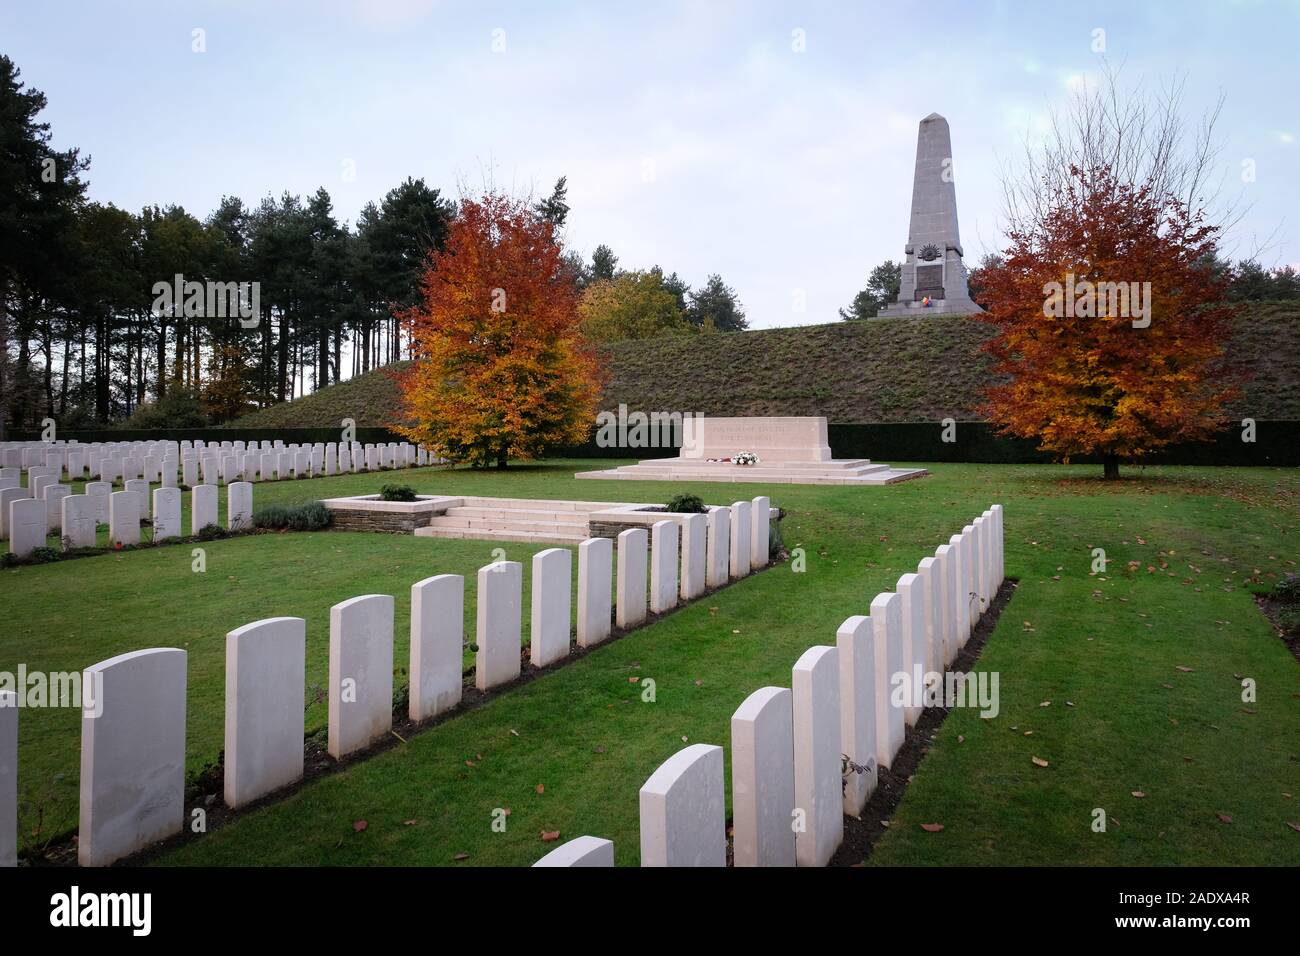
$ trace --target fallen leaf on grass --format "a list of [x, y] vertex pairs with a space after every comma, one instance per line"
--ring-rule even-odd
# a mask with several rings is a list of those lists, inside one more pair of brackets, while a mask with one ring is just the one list
[[1033, 764], [1040, 767], [1045, 767], [1049, 766], [1049, 762], [1043, 759], [1033, 755], [1032, 760]]
[[1300, 823], [1293, 822], [1291, 821], [1287, 821], [1287, 826], [1300, 833]]
[[543, 842], [554, 842], [560, 838], [560, 831], [541, 831], [540, 837]]
[[1047, 700], [1040, 703], [1039, 708], [1051, 706], [1051, 700]]
[[940, 832], [944, 830], [944, 825], [940, 823], [924, 823], [919, 825], [925, 832]]
[[1216, 815], [1220, 821], [1226, 824], [1231, 824], [1233, 820], [1232, 816], [1226, 813], [1221, 812]]
[[1143, 798], [1146, 796], [1145, 792], [1139, 790], [1131, 791], [1131, 795], [1136, 798]]
[[417, 825], [418, 820], [414, 819], [411, 819], [404, 821], [403, 826], [412, 826]]
[[545, 790], [544, 785], [539, 783], [536, 787], [535, 790], [537, 794], [543, 794]]
[[963, 743], [965, 739], [964, 735], [959, 735], [958, 738], [958, 743]]
[[1176, 665], [1176, 670], [1186, 673], [1194, 672], [1193, 668], [1181, 665]]
[[632, 676], [628, 678], [628, 682], [634, 684], [639, 683], [640, 678], [636, 676]]
[[357, 820], [352, 825], [354, 832], [361, 832], [367, 829], [369, 823], [365, 820]]
[[470, 855], [467, 853], [461, 852], [454, 855], [453, 860], [458, 861], [462, 861], [468, 859]]

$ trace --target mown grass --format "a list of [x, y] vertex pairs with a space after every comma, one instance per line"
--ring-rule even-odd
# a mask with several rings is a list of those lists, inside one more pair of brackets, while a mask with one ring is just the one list
[[[836, 627], [992, 501], [1006, 506], [1007, 573], [1021, 582], [979, 662], [1000, 674], [1001, 713], [990, 721], [960, 709], [944, 724], [871, 860], [878, 864], [1026, 863], [1289, 864], [1300, 862], [1294, 803], [1300, 729], [1296, 663], [1256, 610], [1250, 592], [1295, 569], [1300, 480], [1285, 470], [1158, 468], [1110, 486], [1095, 479], [1095, 467], [940, 466], [933, 477], [881, 489], [574, 481], [587, 462], [559, 462], [500, 473], [423, 470], [407, 473], [418, 491], [658, 502], [676, 491], [693, 491], [712, 504], [762, 493], [786, 509], [785, 541], [806, 551], [806, 573], [782, 564], [570, 664], [161, 857], [165, 864], [455, 864], [529, 864], [546, 852], [542, 830], [611, 837], [622, 865], [638, 861], [637, 789], [660, 762], [690, 741], [729, 744], [729, 716], [748, 693], [767, 683], [788, 686], [790, 665], [807, 646], [833, 642]], [[274, 613], [308, 618], [308, 684], [324, 684], [329, 605], [359, 593], [397, 595], [397, 662], [405, 658], [406, 595], [413, 580], [442, 570], [472, 571], [489, 560], [495, 543], [327, 532], [258, 536], [208, 544], [208, 573], [192, 574], [188, 548], [161, 548], [4, 572], [7, 605], [0, 667], [78, 668], [123, 650], [169, 644], [190, 649], [190, 770], [212, 759], [220, 747], [223, 634], [232, 627]], [[42, 797], [50, 820], [75, 821], [77, 715], [30, 711], [23, 714], [20, 749], [25, 829]], [[258, 485], [255, 502], [371, 491], [375, 475]], [[1242, 703], [1238, 674], [1258, 681], [1258, 702]], [[1096, 547], [1107, 551], [1109, 574], [1090, 574]], [[510, 810], [506, 833], [490, 827], [497, 807]], [[1090, 829], [1098, 806], [1110, 816], [1107, 833]], [[656, 680], [655, 703], [641, 701], [646, 677]], [[325, 711], [317, 703], [305, 723], [319, 727]], [[511, 558], [527, 560], [528, 548], [505, 544]], [[940, 834], [921, 831], [921, 822], [943, 822]]]

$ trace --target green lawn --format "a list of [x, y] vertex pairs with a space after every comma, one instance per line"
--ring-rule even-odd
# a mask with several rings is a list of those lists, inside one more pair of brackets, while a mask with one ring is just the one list
[[[541, 830], [610, 837], [620, 864], [637, 862], [637, 789], [660, 762], [689, 741], [729, 745], [729, 716], [749, 692], [766, 684], [788, 685], [790, 666], [808, 645], [833, 642], [836, 627], [992, 502], [1006, 507], [1007, 574], [1021, 583], [982, 655], [979, 667], [1000, 673], [1001, 713], [991, 721], [958, 709], [943, 726], [871, 860], [880, 864], [1042, 863], [1295, 864], [1300, 861], [1294, 794], [1300, 781], [1300, 669], [1254, 606], [1251, 594], [1295, 567], [1300, 479], [1286, 470], [1159, 468], [1108, 487], [1092, 467], [941, 465], [933, 477], [884, 488], [574, 481], [589, 462], [560, 462], [498, 474], [423, 470], [407, 473], [419, 491], [538, 497], [657, 501], [687, 489], [716, 504], [764, 493], [787, 510], [784, 541], [807, 550], [807, 573], [777, 566], [484, 705], [173, 851], [161, 863], [448, 864], [529, 864], [545, 853]], [[212, 760], [220, 748], [223, 634], [263, 615], [296, 614], [308, 619], [308, 685], [324, 684], [329, 605], [373, 590], [397, 595], [397, 663], [404, 663], [409, 584], [432, 573], [472, 571], [491, 560], [492, 543], [326, 532], [259, 536], [208, 543], [207, 574], [191, 573], [189, 547], [168, 547], [5, 571], [5, 606], [0, 668], [74, 669], [132, 648], [170, 644], [190, 650], [190, 769]], [[24, 830], [30, 830], [43, 807], [46, 833], [75, 821], [77, 718], [72, 712], [24, 711], [20, 739]], [[373, 491], [376, 477], [363, 475], [256, 486], [254, 504]], [[657, 701], [645, 704], [631, 677], [656, 679]], [[1090, 575], [1094, 547], [1107, 549], [1109, 573]], [[1258, 702], [1242, 704], [1240, 677], [1256, 679]], [[491, 828], [495, 808], [510, 809], [506, 833]], [[1107, 833], [1091, 830], [1095, 807], [1109, 814]], [[525, 560], [536, 549], [506, 544], [511, 559]], [[323, 706], [308, 711], [309, 729], [324, 722]], [[943, 822], [940, 834], [921, 831], [921, 822]]]

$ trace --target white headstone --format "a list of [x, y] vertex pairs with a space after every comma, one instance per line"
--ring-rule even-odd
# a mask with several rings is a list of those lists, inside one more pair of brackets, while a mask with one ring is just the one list
[[111, 481], [96, 481], [94, 482], [87, 482], [84, 488], [85, 493], [94, 500], [96, 520], [98, 524], [109, 524], [109, 496], [113, 493]]
[[918, 564], [918, 572], [923, 620], [922, 625], [922, 650], [918, 658], [922, 668], [923, 676], [942, 672], [942, 663], [941, 632], [938, 626], [938, 560], [933, 557], [925, 557]]
[[731, 506], [730, 529], [730, 577], [737, 580], [751, 572], [751, 503], [746, 501], [738, 501]]
[[952, 564], [952, 596], [955, 604], [956, 638], [956, 648], [958, 652], [965, 644], [971, 628], [970, 609], [970, 596], [966, 581], [966, 558], [963, 537], [958, 533], [949, 538], [949, 558]]
[[69, 551], [78, 548], [93, 548], [95, 544], [95, 500], [87, 495], [66, 495], [60, 503], [62, 510], [60, 525], [62, 529], [64, 551]]
[[224, 801], [234, 809], [302, 778], [305, 752], [303, 746], [305, 691], [305, 619], [293, 617], [280, 617], [257, 621], [229, 632], [226, 637]]
[[650, 610], [654, 613], [661, 614], [676, 607], [678, 602], [678, 570], [679, 554], [677, 521], [665, 520], [653, 523], [651, 531], [651, 556]]
[[[85, 694], [93, 691], [98, 712], [83, 707], [81, 726], [80, 815], [77, 859], [82, 866], [104, 866], [181, 831], [184, 813], [187, 655], [183, 649], [157, 648], [127, 653], [88, 667], [83, 673], [82, 685]], [[124, 494], [134, 504], [135, 494], [116, 492], [113, 497]]]
[[624, 629], [636, 626], [645, 620], [647, 607], [646, 590], [647, 548], [648, 535], [644, 528], [632, 528], [620, 532], [618, 538], [616, 619], [619, 627]]
[[218, 524], [218, 487], [210, 483], [193, 486], [191, 493], [191, 534], [198, 534], [205, 526]]
[[841, 747], [850, 764], [846, 772], [843, 794], [843, 811], [848, 815], [858, 817], [877, 785], [876, 742], [876, 694], [874, 634], [870, 618], [859, 615], [844, 620], [837, 633], [841, 718]]
[[521, 672], [521, 640], [522, 564], [514, 561], [499, 561], [479, 569], [477, 579], [476, 634], [476, 688], [485, 690], [517, 678]]
[[329, 686], [328, 695], [328, 751], [336, 760], [366, 746], [391, 731], [393, 695], [393, 638], [394, 600], [392, 596], [375, 594], [356, 597], [334, 605], [330, 612]]
[[43, 497], [46, 505], [47, 519], [47, 533], [52, 534], [59, 533], [62, 526], [62, 500], [71, 493], [71, 487], [61, 484], [55, 484], [44, 487]]
[[588, 538], [579, 544], [576, 640], [579, 646], [590, 647], [600, 643], [609, 637], [611, 630], [611, 606], [613, 543], [609, 538]]
[[935, 556], [936, 564], [936, 640], [938, 647], [938, 656], [942, 663], [941, 670], [950, 666], [956, 655], [956, 639], [957, 617], [955, 597], [956, 589], [954, 571], [954, 561], [951, 546], [946, 544], [936, 548]]
[[843, 838], [842, 755], [840, 732], [839, 672], [837, 647], [815, 646], [805, 651], [792, 669], [793, 721], [795, 764], [795, 811], [802, 814], [803, 827], [796, 830], [796, 861], [798, 866], [822, 867], [827, 865]]
[[904, 697], [904, 718], [907, 726], [914, 726], [922, 710], [922, 695], [924, 668], [924, 611], [922, 587], [918, 574], [906, 573], [899, 577], [896, 587], [900, 600], [901, 642], [901, 654], [902, 670], [907, 676], [902, 686]]
[[795, 865], [794, 806], [793, 696], [789, 688], [765, 687], [751, 694], [731, 716], [732, 761], [733, 862], [736, 867], [770, 866], [789, 867]]
[[725, 867], [726, 857], [724, 760], [722, 747], [694, 743], [680, 750], [661, 765], [640, 789], [640, 853], [642, 867]]
[[751, 566], [754, 570], [767, 566], [769, 560], [771, 511], [770, 498], [766, 496], [759, 496], [752, 499], [750, 556]]
[[531, 594], [530, 657], [531, 665], [541, 668], [564, 658], [569, 654], [571, 601], [572, 555], [569, 550], [560, 548], [547, 548], [534, 555], [532, 563]]
[[464, 633], [464, 577], [456, 574], [441, 574], [416, 582], [411, 589], [409, 717], [418, 723], [459, 705], [462, 694], [462, 669]]
[[874, 633], [876, 696], [876, 755], [878, 765], [888, 768], [905, 738], [904, 708], [892, 705], [894, 675], [903, 673], [901, 599], [897, 593], [886, 592], [877, 595], [872, 601], [870, 617]]
[[0, 868], [16, 867], [17, 863], [17, 824], [18, 702], [16, 692], [0, 690]]
[[157, 542], [171, 538], [177, 538], [183, 534], [182, 517], [182, 492], [175, 488], [159, 488], [153, 491], [153, 541]]
[[614, 867], [614, 854], [612, 841], [591, 836], [582, 836], [566, 842], [548, 853], [536, 862], [532, 867]]
[[253, 485], [247, 481], [232, 482], [228, 487], [227, 527], [231, 530], [245, 530], [252, 528], [252, 519]]
[[706, 585], [708, 522], [706, 514], [687, 514], [681, 521], [682, 544], [681, 549], [681, 573], [680, 592], [682, 600], [687, 601], [693, 600], [704, 592]]
[[707, 513], [707, 568], [706, 579], [708, 588], [717, 588], [726, 585], [729, 580], [730, 527], [731, 511], [726, 508], [714, 508]]
[[0, 538], [5, 538], [9, 536], [8, 525], [8, 519], [9, 505], [14, 501], [30, 497], [28, 491], [24, 486], [16, 488], [10, 488], [0, 489]]
[[125, 490], [110, 494], [110, 522], [109, 541], [111, 545], [137, 545], [140, 540], [140, 505], [138, 492]]
[[198, 484], [199, 476], [199, 464], [197, 459], [193, 457], [188, 457], [182, 460], [182, 483], [188, 487], [192, 487]]

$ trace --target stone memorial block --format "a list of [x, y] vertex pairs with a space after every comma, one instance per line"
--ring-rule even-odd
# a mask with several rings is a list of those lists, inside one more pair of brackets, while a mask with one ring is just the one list
[[653, 523], [651, 531], [650, 611], [661, 614], [676, 607], [678, 600], [678, 570], [679, 554], [677, 521], [665, 520]]
[[334, 443], [330, 443], [325, 446], [323, 462], [324, 474], [327, 476], [331, 476], [337, 473], [337, 466], [338, 446]]
[[62, 510], [61, 521], [63, 545], [65, 550], [95, 547], [97, 542], [97, 507], [95, 499], [85, 494], [77, 494], [64, 497], [61, 503]]
[[841, 748], [850, 762], [843, 786], [843, 813], [858, 818], [877, 785], [876, 742], [876, 692], [874, 630], [870, 617], [858, 615], [844, 620], [837, 633], [839, 671]]
[[32, 498], [19, 498], [10, 502], [7, 524], [11, 553], [20, 558], [28, 557], [36, 547], [45, 547], [47, 533], [47, 520], [46, 505], [43, 500]]
[[71, 493], [71, 487], [61, 484], [56, 484], [45, 487], [43, 497], [46, 505], [47, 517], [47, 534], [59, 533], [62, 526], [62, 500]]
[[681, 577], [680, 592], [682, 600], [687, 601], [693, 600], [703, 594], [706, 586], [708, 522], [707, 514], [686, 514], [681, 521], [682, 544], [681, 549]]
[[338, 444], [338, 473], [342, 474], [347, 473], [353, 470], [349, 444], [343, 442]]
[[45, 488], [58, 483], [57, 477], [47, 474], [38, 474], [34, 476], [29, 471], [28, 483], [28, 487], [32, 497], [43, 500]]
[[380, 451], [374, 444], [367, 444], [365, 447], [365, 466], [367, 471], [378, 471], [381, 466]]
[[1003, 505], [996, 504], [990, 509], [993, 513], [994, 525], [994, 578], [996, 587], [1000, 588], [1005, 579], [1005, 539], [1003, 522], [1004, 518]]
[[141, 478], [143, 473], [143, 460], [136, 457], [132, 456], [121, 459], [121, 472], [123, 481]]
[[476, 625], [476, 688], [485, 690], [516, 678], [521, 674], [522, 566], [521, 562], [499, 561], [479, 569], [477, 579]]
[[749, 574], [751, 570], [751, 503], [746, 501], [737, 501], [731, 506], [730, 529], [730, 578], [738, 579]]
[[29, 499], [28, 490], [22, 486], [17, 488], [10, 488], [0, 489], [0, 538], [9, 538], [9, 509], [12, 502], [24, 499]]
[[220, 480], [220, 463], [218, 458], [209, 455], [205, 455], [200, 459], [201, 471], [201, 477], [202, 483], [216, 486]]
[[612, 841], [591, 836], [581, 836], [565, 843], [550, 852], [534, 863], [532, 867], [614, 867], [614, 846]]
[[191, 534], [196, 535], [206, 526], [218, 524], [218, 489], [216, 485], [208, 484], [195, 485], [191, 490]]
[[281, 450], [277, 456], [276, 472], [278, 480], [284, 480], [289, 479], [292, 475], [294, 453], [286, 450]]
[[175, 488], [158, 488], [153, 491], [153, 541], [158, 542], [169, 539], [181, 537], [183, 533], [182, 516], [182, 492]]
[[901, 675], [904, 671], [902, 657], [902, 604], [900, 596], [893, 592], [884, 592], [872, 599], [870, 616], [874, 634], [876, 698], [876, 758], [879, 766], [888, 768], [905, 739], [905, 724], [903, 707], [894, 705], [892, 697], [894, 675]]
[[179, 467], [179, 463], [177, 459], [173, 458], [163, 458], [160, 476], [161, 485], [166, 488], [173, 488], [177, 487], [177, 475]]
[[182, 483], [188, 487], [193, 487], [199, 483], [199, 463], [197, 459], [193, 458], [185, 458], [182, 462]]
[[708, 529], [707, 534], [706, 581], [709, 588], [717, 588], [726, 585], [729, 580], [729, 558], [731, 534], [730, 530], [731, 510], [726, 508], [713, 508], [707, 514]]
[[951, 664], [956, 655], [955, 579], [953, 575], [953, 559], [951, 555], [951, 546], [944, 544], [935, 549], [935, 630], [936, 656], [942, 665], [935, 670], [941, 672]]
[[736, 867], [774, 866], [787, 867], [795, 865], [795, 834], [792, 827], [794, 807], [793, 694], [788, 688], [764, 687], [751, 694], [731, 716], [732, 764], [733, 858]]
[[107, 481], [87, 482], [84, 488], [84, 493], [93, 499], [95, 504], [95, 515], [97, 523], [106, 525], [109, 521], [109, 497], [112, 493], [112, 483]]
[[914, 726], [921, 712], [924, 669], [924, 615], [923, 598], [918, 574], [906, 573], [899, 577], [896, 588], [901, 603], [900, 608], [902, 657], [902, 671], [907, 677], [901, 688], [904, 701], [904, 718], [906, 726]]
[[330, 612], [329, 688], [328, 695], [328, 751], [336, 760], [367, 746], [390, 731], [392, 726], [394, 597], [387, 595], [363, 595], [334, 605]]
[[278, 456], [272, 452], [264, 452], [260, 454], [260, 478], [263, 482], [276, 479], [278, 476], [276, 470]]
[[85, 471], [85, 453], [80, 451], [70, 451], [67, 457], [66, 471], [70, 479], [75, 481], [80, 480], [84, 477]]
[[725, 787], [723, 749], [717, 745], [693, 744], [680, 750], [662, 764], [647, 780], [639, 791], [641, 866], [646, 867], [724, 867], [726, 863]]
[[611, 632], [611, 599], [613, 566], [613, 543], [611, 539], [598, 537], [585, 540], [579, 544], [576, 640], [579, 646], [592, 647], [608, 638]]
[[0, 868], [17, 867], [17, 772], [18, 745], [17, 726], [19, 709], [17, 695], [14, 691], [0, 691]]
[[161, 479], [162, 464], [161, 459], [156, 456], [151, 455], [144, 458], [143, 479], [151, 483], [159, 483]]
[[632, 528], [619, 533], [618, 537], [616, 621], [618, 626], [625, 629], [636, 626], [645, 620], [647, 608], [646, 585], [648, 535], [644, 528]]
[[237, 481], [228, 486], [227, 526], [229, 530], [246, 530], [252, 528], [253, 499], [253, 485], [247, 481]]
[[[127, 653], [88, 667], [83, 673], [82, 688], [95, 695], [95, 712], [84, 708], [82, 712], [78, 862], [83, 866], [104, 866], [181, 831], [184, 816], [187, 654], [183, 649], [157, 648]], [[123, 495], [134, 505], [136, 496], [118, 491], [113, 498]]]
[[442, 574], [427, 578], [411, 586], [409, 718], [417, 723], [458, 706], [462, 695], [462, 679], [464, 579], [462, 575]]
[[531, 596], [530, 661], [534, 667], [543, 668], [569, 654], [572, 563], [572, 555], [569, 550], [560, 548], [547, 548], [534, 555], [532, 563]]
[[770, 498], [766, 496], [757, 496], [752, 501], [750, 557], [752, 569], [756, 570], [766, 566], [769, 560], [771, 511]]
[[792, 669], [793, 719], [796, 812], [802, 812], [803, 828], [796, 831], [796, 866], [821, 867], [827, 864], [843, 839], [842, 760], [838, 649], [830, 646], [814, 646], [805, 651]]
[[137, 545], [140, 541], [140, 494], [134, 491], [125, 490], [112, 493], [109, 497], [110, 504], [109, 537], [109, 545]]
[[225, 686], [224, 802], [235, 809], [302, 778], [304, 765], [305, 647], [305, 619], [293, 617], [277, 617], [254, 622], [229, 632], [226, 637]]

